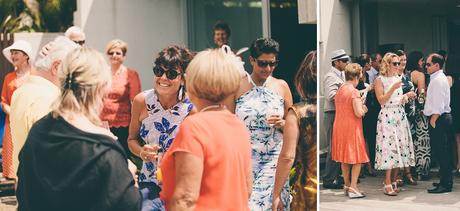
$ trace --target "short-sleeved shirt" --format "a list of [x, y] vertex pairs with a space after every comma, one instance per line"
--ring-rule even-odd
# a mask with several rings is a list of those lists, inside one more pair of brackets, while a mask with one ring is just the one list
[[248, 203], [248, 188], [247, 183], [248, 177], [251, 173], [251, 157], [250, 136], [243, 122], [234, 115], [227, 111], [208, 111], [195, 114], [186, 118], [182, 124], [176, 138], [168, 151], [162, 161], [161, 166], [163, 177], [163, 189], [160, 195], [162, 199], [166, 202], [166, 209], [174, 191], [176, 183], [175, 179], [176, 178], [174, 152], [185, 152], [190, 153], [203, 160], [203, 171], [200, 190], [200, 194], [196, 206], [195, 210], [249, 210]]
[[104, 99], [104, 107], [101, 113], [101, 119], [104, 121], [108, 121], [110, 127], [128, 127], [130, 122], [131, 110], [131, 103], [134, 98], [141, 90], [141, 86], [139, 77], [137, 72], [133, 69], [127, 68], [126, 70], [112, 76], [112, 81], [111, 90], [108, 94]]
[[30, 130], [33, 124], [51, 111], [51, 105], [60, 96], [60, 91], [58, 87], [48, 80], [40, 76], [30, 75], [25, 78], [24, 82], [14, 93], [11, 100], [10, 122], [11, 126], [11, 132], [13, 143], [13, 169], [15, 174], [19, 164], [18, 158], [19, 153], [23, 146]]

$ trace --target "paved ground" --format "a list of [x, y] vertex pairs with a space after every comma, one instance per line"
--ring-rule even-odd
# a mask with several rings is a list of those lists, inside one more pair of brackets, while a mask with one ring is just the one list
[[359, 211], [389, 211], [394, 210], [403, 211], [429, 211], [433, 210], [440, 211], [460, 211], [460, 178], [458, 177], [454, 178], [454, 185], [453, 192], [441, 194], [427, 194], [426, 189], [431, 186], [432, 181], [418, 181], [418, 185], [414, 186], [404, 186], [402, 191], [396, 196], [391, 197], [383, 194], [382, 189], [383, 176], [379, 175], [378, 177], [367, 177], [361, 180], [361, 182], [358, 187], [365, 192], [366, 197], [361, 199], [350, 199], [344, 196], [343, 190], [324, 190], [321, 186], [320, 195], [320, 211], [344, 211], [348, 210]]

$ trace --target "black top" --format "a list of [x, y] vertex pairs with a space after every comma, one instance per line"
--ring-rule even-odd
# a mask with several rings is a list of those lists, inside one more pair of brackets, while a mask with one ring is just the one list
[[19, 155], [18, 186], [17, 192], [18, 210], [88, 210], [141, 210], [141, 194], [134, 186], [134, 181], [132, 175], [128, 169], [127, 158], [120, 144], [108, 136], [85, 132], [70, 124], [61, 117], [54, 118], [49, 114], [34, 124], [30, 131], [25, 144]]
[[452, 86], [450, 90], [450, 102], [451, 112], [453, 119], [453, 126], [455, 133], [460, 133], [460, 99], [459, 95], [460, 91], [460, 75], [450, 75], [452, 78]]

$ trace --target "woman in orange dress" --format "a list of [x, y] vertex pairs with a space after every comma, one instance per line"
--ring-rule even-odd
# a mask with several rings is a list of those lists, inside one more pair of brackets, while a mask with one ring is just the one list
[[[361, 198], [365, 195], [358, 189], [357, 184], [358, 177], [361, 169], [361, 164], [369, 162], [368, 156], [366, 152], [366, 148], [362, 126], [362, 118], [367, 111], [367, 109], [358, 91], [355, 87], [358, 85], [359, 79], [362, 75], [362, 67], [358, 64], [355, 63], [349, 64], [345, 67], [345, 77], [346, 81], [339, 89], [335, 97], [336, 112], [336, 116], [333, 127], [332, 148], [332, 159], [337, 162], [340, 162], [344, 179], [344, 193], [350, 198]], [[350, 168], [351, 170], [351, 179], [350, 176]]]
[[3, 176], [8, 179], [15, 179], [16, 175], [14, 174], [12, 162], [13, 162], [13, 146], [11, 136], [11, 131], [9, 118], [11, 98], [15, 90], [21, 85], [24, 80], [25, 76], [29, 75], [30, 71], [32, 68], [32, 60], [30, 56], [32, 53], [32, 49], [31, 45], [27, 42], [22, 40], [18, 40], [10, 46], [4, 49], [3, 53], [7, 60], [12, 63], [14, 67], [14, 71], [9, 73], [5, 76], [2, 89], [1, 100], [2, 110], [6, 113], [5, 120], [5, 127], [3, 141], [2, 160]]

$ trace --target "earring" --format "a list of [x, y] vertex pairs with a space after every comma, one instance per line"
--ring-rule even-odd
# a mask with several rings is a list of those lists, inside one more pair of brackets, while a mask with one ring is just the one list
[[178, 100], [180, 101], [184, 100], [185, 95], [184, 86], [185, 85], [181, 84], [178, 92]]

